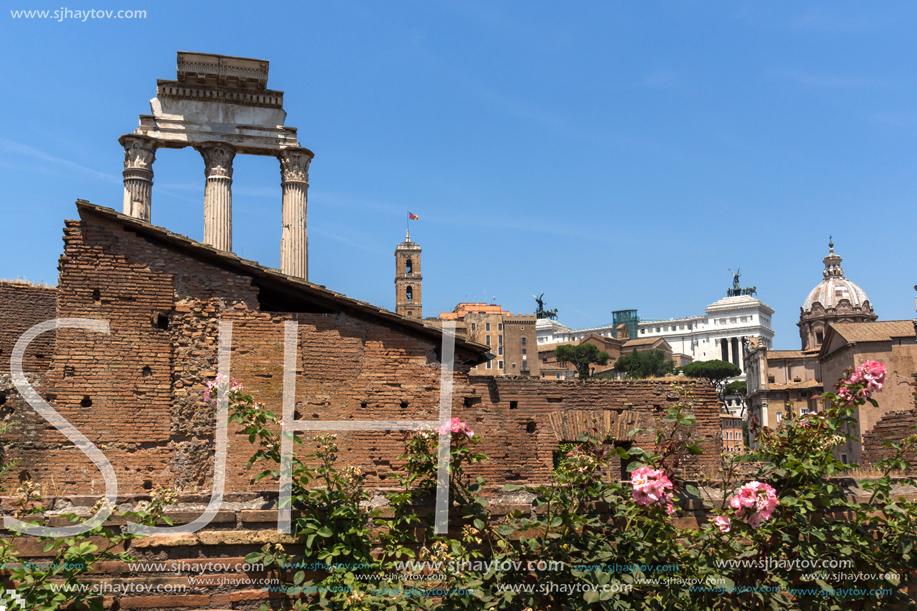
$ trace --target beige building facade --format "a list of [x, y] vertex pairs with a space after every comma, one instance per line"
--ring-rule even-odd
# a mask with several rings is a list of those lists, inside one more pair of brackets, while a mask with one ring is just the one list
[[917, 367], [917, 339], [913, 321], [903, 320], [868, 323], [839, 323], [830, 325], [819, 355], [822, 379], [833, 382], [824, 389], [833, 392], [836, 381], [843, 378], [848, 368], [856, 369], [868, 360], [881, 362], [886, 366], [887, 376], [883, 390], [873, 397], [878, 401], [878, 407], [868, 404], [861, 407], [854, 415], [858, 425], [851, 432], [856, 439], [839, 446], [835, 451], [836, 456], [844, 463], [860, 464], [864, 462], [862, 454], [864, 435], [875, 428], [882, 418], [894, 412], [914, 408], [914, 388], [912, 384]]
[[[829, 243], [829, 255], [824, 258], [823, 280], [809, 293], [801, 309], [799, 324], [802, 350], [769, 350], [766, 346], [753, 342], [746, 344], [747, 398], [750, 416], [765, 426], [775, 429], [789, 419], [795, 419], [804, 414], [826, 409], [826, 401], [819, 397], [826, 392], [834, 392], [838, 382], [846, 376], [848, 370], [857, 368], [870, 359], [886, 365], [887, 377], [883, 390], [875, 397], [879, 407], [866, 404], [854, 414], [857, 423], [849, 432], [853, 438], [834, 449], [835, 456], [844, 464], [870, 464], [876, 458], [864, 453], [864, 438], [893, 413], [896, 420], [917, 422], [913, 383], [917, 369], [917, 339], [914, 320], [878, 321], [866, 294], [859, 286], [846, 278], [840, 264], [842, 260], [834, 251], [834, 243]], [[901, 418], [902, 412], [908, 412], [907, 418]]]
[[535, 328], [536, 322], [536, 314], [514, 314], [495, 304], [477, 303], [459, 303], [452, 312], [440, 313], [437, 322], [450, 320], [455, 322], [457, 331], [472, 341], [489, 346], [492, 359], [473, 368], [471, 374], [499, 376], [519, 375], [540, 377], [540, 370]]

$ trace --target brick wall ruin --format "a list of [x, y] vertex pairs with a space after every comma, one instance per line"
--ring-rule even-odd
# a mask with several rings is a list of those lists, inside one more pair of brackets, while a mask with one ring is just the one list
[[[0, 281], [0, 372], [6, 373], [10, 372], [10, 357], [17, 341], [25, 331], [37, 324], [57, 317], [57, 288], [16, 281]], [[54, 349], [55, 335], [52, 331], [38, 337], [27, 349], [23, 361], [23, 369], [27, 372], [42, 372], [47, 369]]]
[[[917, 373], [913, 381], [915, 408], [895, 411], [887, 413], [878, 421], [874, 427], [863, 435], [863, 444], [862, 465], [871, 465], [879, 461], [893, 456], [896, 451], [892, 448], [882, 445], [884, 441], [900, 442], [908, 436], [917, 434], [917, 392]], [[917, 449], [907, 454], [904, 458], [913, 464], [917, 463]]]
[[[439, 344], [418, 322], [413, 328], [399, 318], [375, 320], [343, 302], [339, 309], [286, 294], [237, 268], [239, 259], [199, 246], [175, 245], [173, 235], [84, 204], [80, 209], [82, 220], [66, 222], [64, 255], [60, 258], [59, 316], [108, 321], [109, 334], [62, 328], [39, 391], [54, 408], [101, 449], [116, 468], [120, 492], [141, 492], [162, 484], [188, 490], [209, 490], [213, 467], [215, 411], [203, 401], [205, 383], [216, 375], [219, 320], [233, 322], [232, 374], [259, 400], [279, 414], [281, 405], [284, 321], [297, 320], [299, 329], [296, 402], [297, 420], [437, 420], [440, 388]], [[551, 472], [553, 453], [560, 441], [573, 441], [586, 422], [597, 421], [600, 432], [621, 437], [639, 422], [646, 426], [677, 398], [665, 382], [551, 383], [527, 377], [497, 379], [472, 376], [460, 353], [454, 377], [453, 414], [464, 418], [483, 438], [479, 449], [493, 458], [477, 470], [492, 483], [545, 481]], [[104, 489], [98, 468], [18, 397], [11, 397], [12, 419], [19, 421], [8, 434], [7, 455], [22, 462], [8, 478], [29, 477], [52, 486], [48, 492], [101, 494]], [[403, 450], [402, 434], [395, 432], [353, 431], [339, 433], [340, 464], [362, 464], [371, 486], [384, 485]], [[706, 453], [692, 462], [692, 467], [715, 462], [720, 444], [716, 398], [711, 388], [695, 388], [696, 433]], [[230, 425], [226, 489], [237, 491], [271, 488], [268, 482], [254, 483], [246, 465], [253, 449], [237, 427]], [[646, 433], [636, 441], [644, 445], [653, 443]]]

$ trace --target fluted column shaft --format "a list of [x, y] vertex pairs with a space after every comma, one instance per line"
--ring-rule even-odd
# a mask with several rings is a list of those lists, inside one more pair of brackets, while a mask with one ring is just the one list
[[204, 243], [231, 253], [232, 247], [232, 162], [236, 152], [233, 146], [223, 143], [206, 143], [198, 148], [205, 162], [205, 175], [206, 179], [204, 213]]
[[288, 275], [308, 280], [307, 195], [308, 191], [308, 171], [313, 154], [305, 148], [283, 150], [279, 155], [282, 183], [282, 226], [281, 249], [281, 271]]
[[155, 160], [155, 141], [148, 137], [130, 134], [122, 136], [118, 141], [123, 145], [125, 154], [123, 175], [124, 183], [123, 214], [146, 221], [151, 221], [151, 199], [153, 179], [152, 165]]

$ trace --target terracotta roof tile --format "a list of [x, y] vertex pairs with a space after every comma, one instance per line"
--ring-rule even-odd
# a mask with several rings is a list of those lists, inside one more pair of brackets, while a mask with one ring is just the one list
[[829, 326], [839, 335], [848, 342], [864, 342], [887, 341], [894, 337], [915, 337], [915, 331], [913, 321], [909, 320], [901, 320], [897, 321], [884, 321], [853, 323], [834, 323]]
[[630, 339], [622, 346], [625, 348], [646, 345], [651, 345], [657, 343], [655, 342], [664, 341], [664, 338], [658, 337], [649, 337], [645, 338]]

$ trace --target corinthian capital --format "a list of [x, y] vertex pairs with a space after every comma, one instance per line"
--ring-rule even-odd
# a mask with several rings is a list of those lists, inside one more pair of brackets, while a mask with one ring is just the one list
[[303, 182], [308, 183], [308, 171], [313, 155], [308, 149], [300, 148], [282, 150], [279, 156], [282, 182]]
[[145, 136], [129, 135], [131, 134], [120, 137], [119, 141], [124, 148], [125, 157], [124, 160], [124, 166], [125, 170], [136, 169], [152, 171], [152, 165], [155, 160], [155, 141], [151, 138]]
[[205, 174], [206, 178], [221, 177], [231, 178], [233, 173], [232, 162], [235, 155], [235, 148], [229, 144], [217, 142], [211, 142], [202, 145], [196, 149], [201, 153], [205, 163]]

